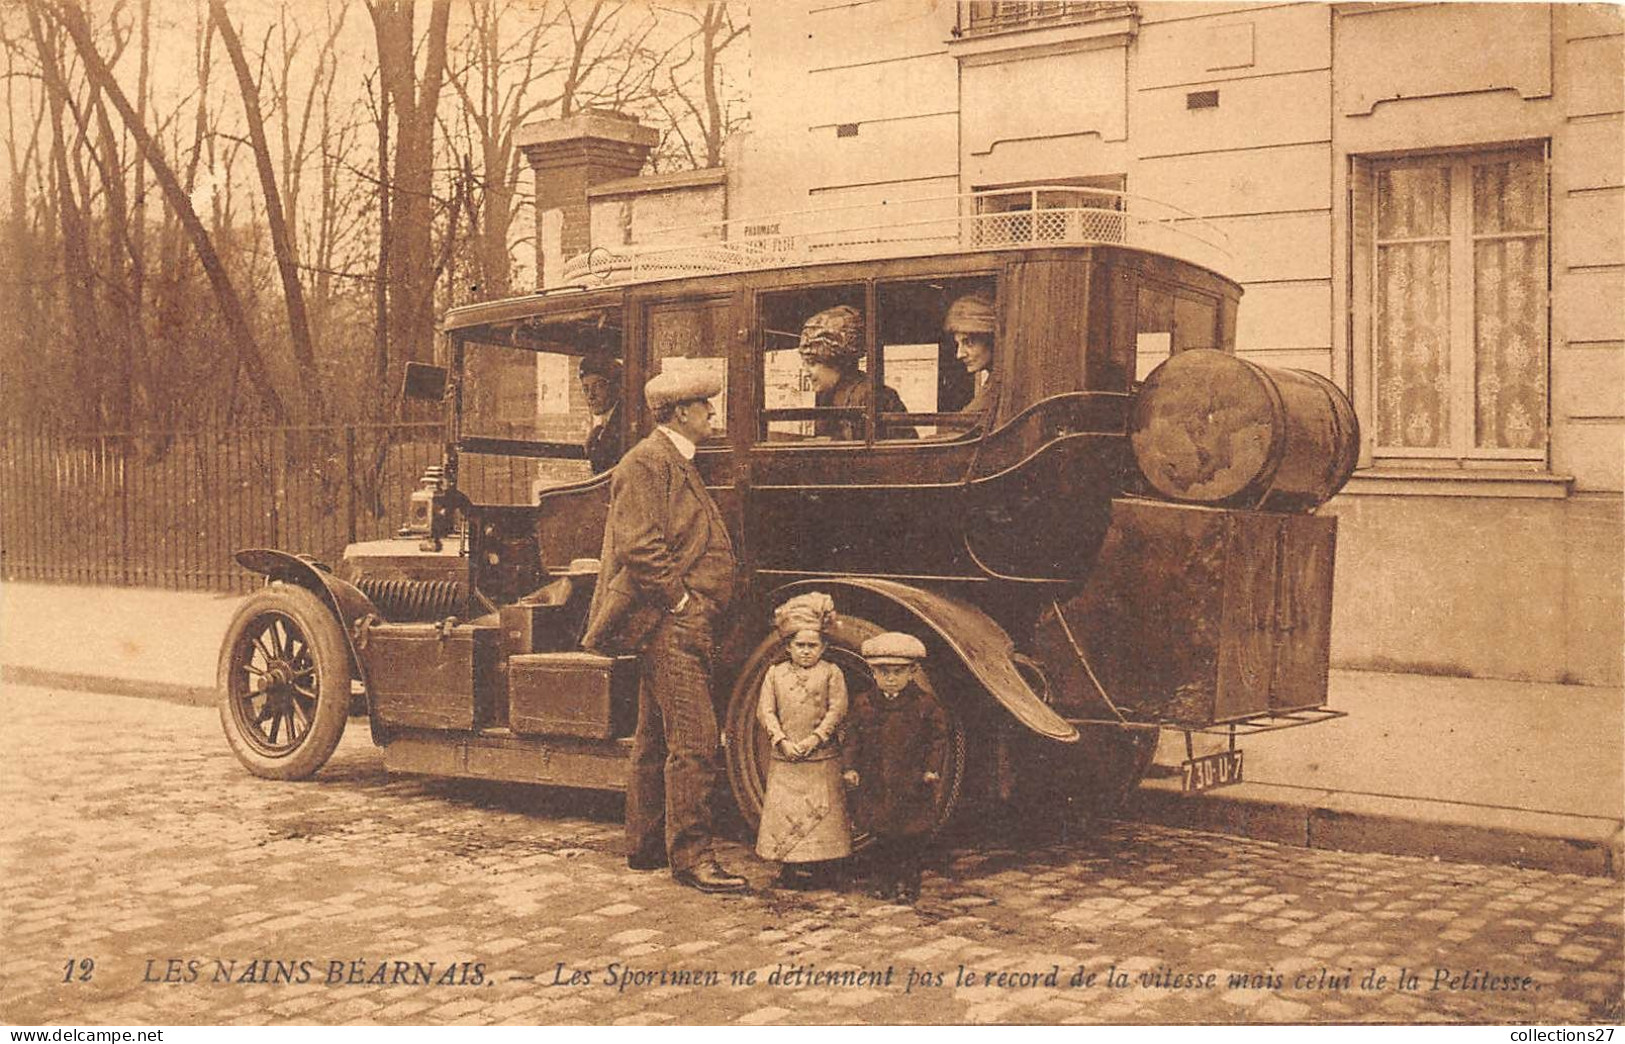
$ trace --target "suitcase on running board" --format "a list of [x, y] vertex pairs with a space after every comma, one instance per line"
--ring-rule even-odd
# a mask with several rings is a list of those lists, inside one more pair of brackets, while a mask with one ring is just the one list
[[509, 726], [515, 734], [559, 735], [602, 740], [630, 734], [635, 723], [636, 705], [637, 665], [635, 657], [608, 657], [582, 652], [514, 655], [508, 659], [509, 704]]

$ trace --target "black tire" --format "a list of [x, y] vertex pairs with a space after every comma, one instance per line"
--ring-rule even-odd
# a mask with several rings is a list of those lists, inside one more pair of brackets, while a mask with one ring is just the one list
[[326, 763], [343, 735], [351, 700], [350, 653], [339, 621], [318, 597], [304, 588], [275, 583], [251, 596], [233, 617], [223, 644], [218, 669], [221, 723], [231, 750], [250, 773], [267, 779], [300, 780], [310, 777]]
[[1080, 739], [1074, 744], [1056, 744], [1031, 736], [1021, 737], [1012, 754], [1017, 774], [1012, 811], [1035, 832], [1051, 831], [1080, 821], [1114, 817], [1140, 783], [1155, 757], [1159, 734], [1156, 729], [1127, 729], [1109, 725], [1080, 725]]
[[1139, 786], [1154, 760], [1160, 735], [1160, 730], [1145, 728], [1126, 729], [1112, 726], [1086, 727], [1079, 741], [1090, 751], [1091, 768], [1087, 775], [1084, 797], [1088, 810], [1095, 815], [1111, 815], [1118, 811], [1128, 798]]
[[[760, 820], [771, 747], [766, 732], [757, 721], [756, 712], [762, 682], [769, 667], [787, 657], [783, 639], [771, 632], [763, 638], [738, 672], [726, 713], [726, 759], [729, 781], [740, 814], [754, 835]], [[942, 698], [942, 691], [933, 685], [933, 673], [928, 663], [922, 666], [916, 684], [938, 696], [948, 721], [949, 737], [939, 782], [935, 785], [936, 809], [934, 829], [941, 831], [959, 806], [966, 768], [966, 740], [964, 727], [950, 700]], [[843, 614], [825, 636], [828, 646], [825, 657], [843, 670], [851, 693], [872, 684], [872, 674], [860, 654], [862, 642], [886, 630], [864, 618]], [[854, 831], [854, 850], [868, 845], [868, 834]]]

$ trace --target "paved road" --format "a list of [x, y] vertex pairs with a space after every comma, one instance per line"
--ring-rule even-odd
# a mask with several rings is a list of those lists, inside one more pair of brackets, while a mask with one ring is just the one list
[[[717, 900], [677, 887], [663, 874], [631, 874], [618, 859], [618, 801], [563, 792], [387, 777], [359, 722], [317, 782], [284, 785], [249, 778], [229, 755], [212, 711], [145, 701], [12, 687], [0, 694], [8, 754], [0, 762], [0, 1020], [15, 1023], [599, 1023], [1447, 1021], [1542, 1024], [1622, 1019], [1622, 885], [1607, 879], [1318, 851], [1121, 823], [1080, 839], [948, 849], [936, 859], [917, 908], [883, 904], [854, 892], [780, 893]], [[729, 860], [764, 883], [767, 870], [734, 845]], [[843, 984], [808, 983], [813, 972], [850, 973]], [[1401, 967], [1416, 975], [1412, 990], [1396, 988]]]

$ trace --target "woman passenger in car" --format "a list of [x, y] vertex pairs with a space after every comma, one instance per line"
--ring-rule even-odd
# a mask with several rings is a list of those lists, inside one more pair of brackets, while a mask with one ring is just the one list
[[[851, 306], [841, 305], [816, 313], [803, 324], [798, 347], [804, 367], [814, 387], [816, 406], [862, 410], [867, 408], [871, 395], [869, 376], [858, 365], [866, 355], [864, 320], [861, 312]], [[840, 440], [857, 440], [863, 437], [863, 419], [853, 416], [818, 418], [814, 426], [815, 435]], [[878, 408], [880, 413], [905, 413], [907, 409], [895, 389], [882, 384]], [[882, 424], [879, 438], [885, 439], [916, 438], [918, 432], [910, 425]]]
[[979, 416], [990, 411], [997, 402], [998, 384], [993, 369], [995, 316], [993, 299], [988, 293], [978, 291], [959, 297], [949, 306], [944, 322], [944, 330], [954, 337], [957, 357], [975, 383], [975, 392], [970, 402], [958, 412]]

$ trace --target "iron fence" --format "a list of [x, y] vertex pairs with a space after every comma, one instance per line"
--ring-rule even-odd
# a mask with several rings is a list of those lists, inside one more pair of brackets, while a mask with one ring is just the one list
[[[157, 432], [71, 432], [0, 428], [0, 579], [233, 591], [251, 590], [262, 581], [235, 564], [232, 552], [247, 547], [277, 547], [336, 563], [346, 543], [392, 536], [405, 517], [408, 499], [427, 465], [440, 462], [442, 426], [436, 423], [289, 427], [233, 427]], [[490, 457], [463, 457], [460, 483], [473, 499], [487, 503], [534, 503], [536, 481], [545, 476], [535, 461]]]

